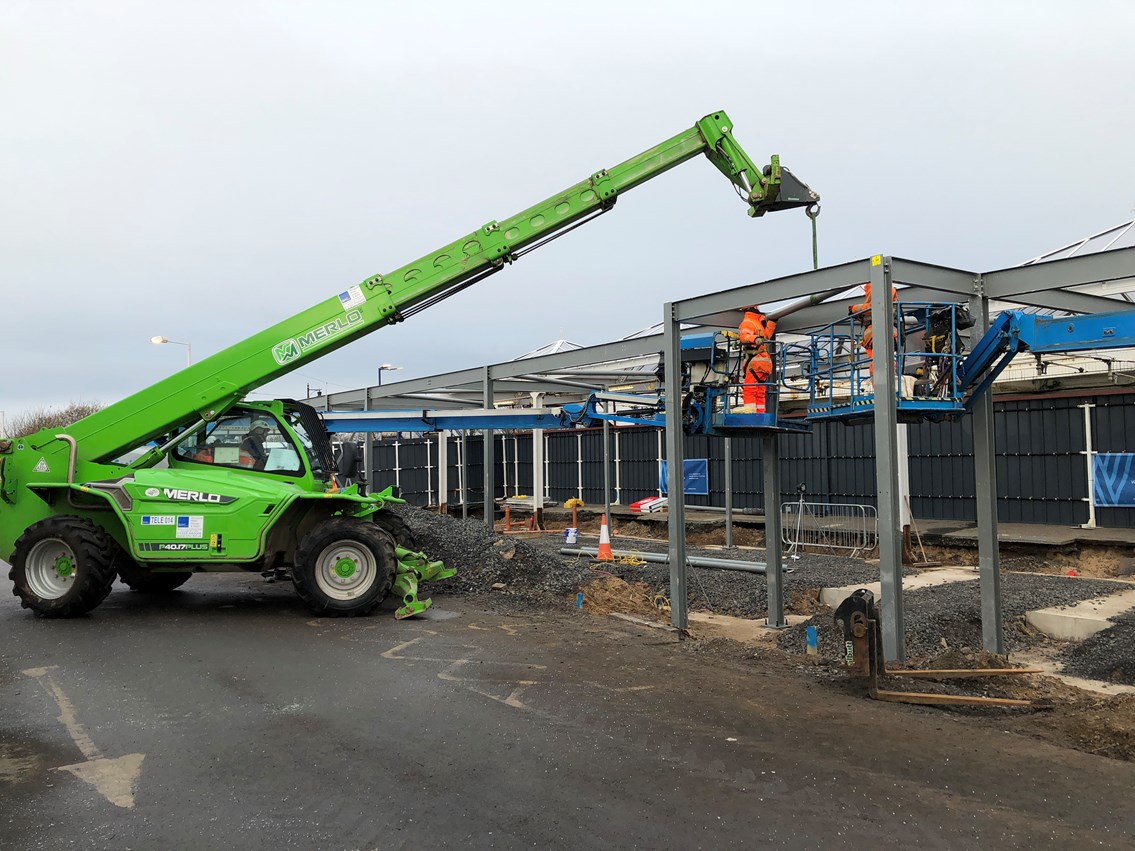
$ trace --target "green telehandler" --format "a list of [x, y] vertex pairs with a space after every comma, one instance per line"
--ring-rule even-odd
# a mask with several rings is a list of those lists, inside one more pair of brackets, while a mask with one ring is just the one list
[[504, 268], [523, 253], [610, 209], [620, 194], [702, 153], [731, 181], [752, 215], [816, 204], [819, 197], [772, 158], [769, 166], [757, 167], [734, 140], [732, 123], [724, 112], [714, 112], [684, 132], [503, 221], [494, 221], [392, 272], [372, 276], [298, 314], [68, 426], [0, 442], [0, 555], [11, 564], [10, 577], [23, 606], [44, 617], [70, 617], [88, 613], [107, 597], [117, 577], [135, 590], [164, 591], [178, 587], [195, 572], [243, 571], [290, 576], [300, 597], [320, 615], [365, 615], [393, 590], [400, 596], [399, 618], [422, 612], [431, 602], [418, 599], [418, 582], [453, 576], [454, 570], [417, 551], [407, 526], [388, 506], [398, 502], [390, 488], [368, 496], [336, 482], [331, 442], [316, 410], [290, 399], [256, 403], [245, 398], [251, 391], [374, 330], [402, 320]]

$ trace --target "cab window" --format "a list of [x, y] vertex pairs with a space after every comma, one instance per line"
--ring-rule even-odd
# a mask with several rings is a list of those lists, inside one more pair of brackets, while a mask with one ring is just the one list
[[301, 475], [304, 471], [300, 453], [287, 433], [282, 430], [275, 418], [260, 412], [236, 410], [222, 416], [176, 446], [173, 452], [180, 460], [216, 466], [247, 469], [289, 475]]

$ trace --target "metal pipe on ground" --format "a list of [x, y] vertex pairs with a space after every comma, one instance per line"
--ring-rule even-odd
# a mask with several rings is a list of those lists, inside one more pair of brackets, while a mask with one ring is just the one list
[[762, 513], [760, 510], [751, 508], [741, 508], [733, 507], [731, 508], [719, 506], [693, 505], [687, 503], [685, 506], [686, 511], [692, 511], [715, 512], [722, 513], [730, 511], [735, 514], [758, 515], [759, 517]]
[[[713, 569], [723, 569], [764, 575], [766, 571], [766, 564], [758, 562], [749, 562], [701, 557], [687, 557], [686, 561], [689, 566]], [[646, 562], [664, 564], [670, 562], [667, 554], [617, 550], [612, 553], [617, 558], [623, 557], [639, 559]], [[576, 548], [565, 548], [559, 550], [560, 555], [579, 556], [596, 556], [598, 552], [597, 548], [584, 547]], [[784, 568], [784, 572], [790, 572], [792, 568]]]

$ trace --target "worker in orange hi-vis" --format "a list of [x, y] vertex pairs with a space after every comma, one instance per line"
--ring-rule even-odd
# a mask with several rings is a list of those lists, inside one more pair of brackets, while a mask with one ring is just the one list
[[760, 310], [758, 305], [747, 309], [740, 324], [738, 336], [742, 346], [743, 360], [742, 406], [733, 409], [732, 413], [741, 414], [766, 413], [767, 383], [773, 372], [773, 367], [769, 346], [776, 329], [776, 321], [767, 319]]
[[[868, 360], [869, 368], [869, 374], [873, 377], [874, 370], [873, 353], [873, 322], [871, 318], [871, 284], [867, 282], [864, 286], [864, 301], [859, 304], [851, 305], [848, 310], [850, 315], [853, 315], [865, 325], [862, 337], [858, 342], [864, 350]], [[892, 301], [897, 303], [897, 288], [892, 287]], [[897, 329], [892, 334], [897, 344]]]

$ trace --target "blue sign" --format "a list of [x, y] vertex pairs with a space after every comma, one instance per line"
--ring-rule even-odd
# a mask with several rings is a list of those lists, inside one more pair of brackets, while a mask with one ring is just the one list
[[1094, 485], [1092, 497], [1094, 505], [1098, 507], [1135, 507], [1135, 454], [1127, 453], [1095, 453], [1093, 457], [1093, 473]]
[[[683, 463], [683, 490], [686, 495], [709, 495], [708, 470], [708, 459], [686, 459]], [[666, 460], [662, 460], [661, 463], [659, 488], [663, 494], [667, 494], [668, 469]]]

